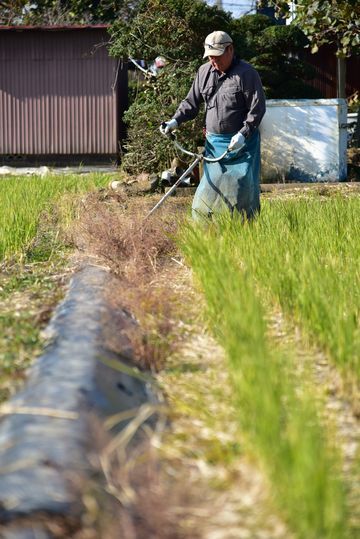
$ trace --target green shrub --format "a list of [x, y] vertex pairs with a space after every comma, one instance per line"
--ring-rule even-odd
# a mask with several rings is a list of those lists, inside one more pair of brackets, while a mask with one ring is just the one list
[[[124, 145], [123, 167], [126, 172], [136, 174], [143, 171], [158, 172], [169, 167], [175, 152], [172, 144], [159, 133], [159, 125], [172, 117], [179, 104], [187, 95], [197, 70], [203, 62], [203, 44], [206, 37], [212, 31], [221, 29], [226, 31], [232, 36], [238, 56], [253, 63], [262, 78], [267, 98], [321, 97], [303, 81], [313, 75], [302, 61], [293, 56], [289, 59], [289, 53], [300, 51], [306, 42], [305, 36], [298, 29], [276, 26], [274, 20], [264, 15], [249, 15], [234, 20], [229, 13], [207, 5], [202, 0], [151, 0], [141, 3], [130, 19], [116, 21], [110, 29], [110, 53], [115, 57], [144, 59], [150, 65], [159, 54], [168, 62], [157, 78], [145, 79], [141, 73], [135, 90], [132, 86], [130, 106], [124, 117], [128, 130], [128, 137]], [[179, 141], [192, 151], [203, 145], [203, 111], [196, 119], [180, 127]]]
[[[128, 129], [128, 138], [124, 147], [126, 152], [123, 159], [124, 171], [135, 174], [142, 171], [157, 172], [169, 166], [174, 153], [173, 146], [158, 132], [161, 122], [171, 118], [180, 102], [186, 95], [189, 90], [196, 72], [202, 62], [203, 46], [206, 35], [212, 31], [221, 28], [230, 32], [231, 16], [198, 0], [150, 0], [141, 4], [139, 9], [130, 21], [118, 20], [111, 29], [111, 43], [110, 52], [113, 56], [141, 58], [151, 64], [156, 56], [161, 55], [167, 59], [167, 65], [156, 79], [144, 80], [125, 116]], [[202, 130], [203, 118], [200, 113], [198, 118], [182, 127], [179, 139], [189, 149], [194, 150], [203, 143]]]
[[265, 28], [261, 33], [258, 40], [259, 48], [260, 46], [263, 50], [272, 51], [279, 51], [283, 54], [289, 52], [296, 52], [300, 49], [304, 48], [308, 43], [308, 40], [302, 31], [295, 26], [274, 25], [270, 27]]

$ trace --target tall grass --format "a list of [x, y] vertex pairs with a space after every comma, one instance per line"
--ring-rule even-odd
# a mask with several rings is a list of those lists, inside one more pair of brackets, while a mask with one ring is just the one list
[[360, 199], [335, 197], [322, 200], [312, 198], [305, 200], [277, 201], [266, 205], [260, 219], [251, 227], [233, 230], [232, 235], [237, 254], [257, 281], [262, 289], [268, 289], [277, 299], [283, 309], [297, 319], [323, 348], [328, 351], [338, 366], [358, 382], [360, 375]]
[[48, 176], [44, 178], [26, 177], [16, 177], [0, 179], [0, 260], [11, 256], [20, 254], [34, 237], [38, 228], [40, 215], [45, 211], [51, 212], [51, 204], [60, 200], [60, 197], [66, 193], [80, 193], [95, 189], [108, 183], [109, 177], [105, 175], [96, 174], [87, 176], [72, 175], [66, 176]]
[[[226, 351], [241, 424], [252, 450], [261, 461], [271, 481], [275, 497], [295, 535], [302, 539], [344, 539], [351, 536], [347, 519], [345, 487], [340, 477], [340, 458], [328, 439], [319, 419], [317, 410], [307, 384], [302, 384], [295, 374], [296, 369], [292, 359], [267, 340], [261, 297], [261, 288], [276, 293], [282, 304], [306, 318], [309, 312], [319, 323], [314, 327], [308, 322], [315, 334], [331, 329], [322, 321], [321, 312], [329, 313], [326, 308], [331, 278], [327, 277], [324, 287], [321, 268], [312, 266], [315, 258], [319, 256], [326, 271], [331, 259], [332, 272], [337, 269], [335, 259], [350, 255], [349, 247], [335, 237], [341, 231], [352, 243], [345, 218], [338, 216], [344, 201], [332, 201], [337, 209], [331, 209], [328, 203], [311, 202], [277, 203], [267, 206], [258, 222], [248, 225], [222, 220], [208, 228], [188, 226], [181, 232], [180, 245], [201, 284], [207, 301], [209, 318], [215, 333]], [[350, 201], [350, 221], [355, 219], [356, 202]], [[335, 214], [338, 225], [324, 223]], [[323, 312], [314, 298], [314, 289], [319, 291], [316, 297], [322, 302]], [[332, 301], [340, 301], [342, 292], [335, 292]], [[327, 314], [330, 323], [332, 314]]]

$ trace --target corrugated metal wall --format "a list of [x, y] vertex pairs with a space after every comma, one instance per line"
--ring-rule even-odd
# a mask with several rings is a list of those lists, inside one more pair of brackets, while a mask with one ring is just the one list
[[[316, 54], [312, 54], [308, 49], [305, 55], [305, 59], [316, 68], [316, 78], [308, 82], [314, 87], [319, 90], [324, 98], [333, 98], [337, 97], [337, 67], [336, 50], [334, 46], [323, 45]], [[360, 58], [355, 56], [346, 59], [346, 93], [347, 97], [351, 96], [354, 92], [360, 88]]]
[[120, 117], [118, 93], [115, 83], [123, 80], [118, 71], [118, 62], [108, 56], [106, 46], [97, 46], [109, 40], [105, 29], [93, 29], [85, 28], [68, 30], [0, 30], [0, 154], [50, 155], [97, 154], [109, 154], [114, 155], [118, 153], [119, 126]]

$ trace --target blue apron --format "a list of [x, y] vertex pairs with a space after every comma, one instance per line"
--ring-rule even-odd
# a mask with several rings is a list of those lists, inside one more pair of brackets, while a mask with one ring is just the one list
[[[204, 161], [204, 170], [201, 180], [194, 197], [192, 207], [192, 215], [194, 219], [198, 220], [204, 217], [210, 217], [214, 213], [222, 212], [226, 208], [233, 214], [236, 210], [250, 220], [260, 209], [260, 191], [259, 187], [260, 177], [260, 134], [257, 129], [246, 141], [242, 149], [231, 152], [223, 159], [216, 163], [208, 163]], [[219, 134], [207, 133], [205, 147], [205, 156], [213, 158], [218, 157], [227, 149], [233, 134]]]

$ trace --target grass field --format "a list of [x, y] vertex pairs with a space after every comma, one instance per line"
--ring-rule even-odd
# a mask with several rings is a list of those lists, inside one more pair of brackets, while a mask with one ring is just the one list
[[21, 177], [1, 178], [0, 183], [0, 199], [1, 203], [0, 224], [0, 401], [6, 399], [23, 380], [26, 368], [41, 351], [42, 342], [40, 332], [48, 320], [52, 310], [63, 294], [64, 273], [68, 258], [66, 240], [64, 231], [78, 211], [79, 195], [106, 185], [109, 181], [108, 175], [95, 175], [50, 176], [45, 178]]
[[[235, 463], [239, 454], [246, 454], [265, 476], [271, 492], [271, 506], [296, 539], [356, 539], [359, 529], [353, 509], [360, 506], [359, 488], [357, 486], [358, 504], [354, 499], [353, 484], [358, 483], [360, 475], [359, 455], [347, 462], [347, 474], [344, 470], [345, 457], [335, 434], [335, 426], [327, 416], [325, 404], [327, 397], [313, 378], [312, 365], [300, 365], [298, 351], [271, 330], [271, 319], [283, 317], [290, 327], [296, 327], [304, 345], [320, 351], [325, 362], [339, 373], [352, 406], [359, 406], [360, 342], [360, 269], [360, 197], [350, 196], [309, 196], [265, 201], [260, 218], [250, 224], [222, 217], [205, 226], [189, 223], [179, 225], [178, 243], [205, 299], [207, 323], [226, 355], [226, 363], [232, 390], [228, 394], [239, 430], [239, 439], [206, 439], [201, 448], [192, 447], [185, 431], [181, 436], [188, 452], [202, 454], [205, 465]], [[68, 251], [74, 246], [64, 232], [79, 212], [92, 242], [97, 238], [97, 254], [134, 287], [137, 279], [144, 289], [147, 281], [153, 295], [163, 267], [167, 268], [162, 278], [166, 285], [177, 283], [174, 244], [174, 214], [185, 212], [175, 206], [176, 198], [168, 202], [169, 211], [148, 225], [152, 227], [144, 231], [141, 220], [114, 196], [104, 200], [101, 194], [81, 205], [82, 194], [105, 186], [110, 182], [107, 174], [38, 179], [21, 177], [1, 180], [0, 248], [1, 272], [0, 295], [0, 400], [5, 400], [24, 377], [24, 371], [42, 349], [40, 332], [63, 293], [62, 286], [67, 280]], [[158, 304], [161, 310], [150, 314], [161, 322], [161, 311], [165, 319], [165, 334], [159, 339], [158, 327], [151, 335], [156, 343], [172, 337], [167, 328], [191, 322], [191, 299], [183, 296], [179, 285], [180, 297], [169, 295], [162, 287], [158, 297], [145, 296], [144, 311]], [[211, 379], [205, 388], [201, 386], [203, 366], [199, 366], [195, 385], [191, 390], [191, 413], [197, 430], [198, 410], [202, 407], [207, 421], [225, 423], [228, 412], [223, 410], [215, 421], [214, 409], [228, 406], [222, 395], [221, 380], [211, 395]], [[170, 367], [170, 392], [179, 383], [178, 394], [191, 385], [191, 369], [180, 361]], [[166, 357], [161, 358], [158, 368], [166, 376]], [[177, 301], [182, 304], [180, 320], [176, 322]], [[214, 358], [212, 376], [217, 376]], [[142, 202], [151, 205], [152, 201], [142, 197]], [[171, 350], [171, 343], [166, 342], [165, 350]], [[167, 311], [166, 301], [174, 305]], [[146, 355], [153, 346], [144, 347]], [[141, 205], [134, 197], [133, 205]], [[165, 226], [166, 217], [172, 226]]]
[[[267, 324], [269, 308], [280, 306], [289, 318], [296, 322], [311, 339], [320, 346], [350, 384], [354, 398], [358, 398], [360, 349], [359, 309], [360, 277], [359, 268], [360, 234], [360, 200], [356, 198], [331, 197], [327, 199], [315, 198], [267, 202], [258, 221], [244, 225], [239, 221], [221, 218], [207, 226], [188, 225], [181, 233], [180, 246], [194, 272], [206, 299], [208, 317], [216, 337], [226, 351], [239, 421], [248, 441], [249, 447], [267, 471], [278, 505], [296, 536], [305, 539], [326, 538], [343, 539], [356, 536], [348, 513], [347, 484], [341, 473], [342, 455], [334, 440], [333, 431], [321, 421], [324, 411], [305, 371], [299, 375], [299, 367], [291, 353], [269, 338]], [[354, 464], [353, 473], [359, 478], [360, 469]]]
[[0, 216], [0, 261], [15, 255], [23, 257], [29, 245], [37, 233], [41, 217], [45, 214], [48, 221], [53, 220], [52, 224], [48, 228], [52, 235], [56, 234], [54, 224], [54, 218], [59, 218], [66, 223], [73, 215], [74, 207], [69, 196], [60, 201], [67, 194], [78, 194], [104, 186], [109, 182], [109, 176], [101, 174], [94, 174], [86, 176], [73, 175], [65, 176], [47, 176], [41, 179], [34, 177], [14, 177], [1, 179], [0, 186], [1, 211]]
[[360, 247], [360, 199], [336, 197], [323, 200], [316, 198], [285, 201], [273, 201], [264, 207], [260, 219], [251, 225], [242, 227], [225, 220], [214, 225], [212, 231], [216, 242], [222, 245], [227, 242], [229, 250], [233, 251], [241, 262], [242, 270], [250, 276], [263, 295], [275, 299], [286, 312], [297, 320], [307, 330], [314, 340], [328, 351], [335, 364], [357, 384], [360, 377], [360, 329], [359, 325], [360, 303], [360, 273], [359, 269]]

